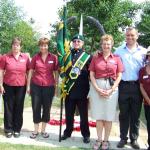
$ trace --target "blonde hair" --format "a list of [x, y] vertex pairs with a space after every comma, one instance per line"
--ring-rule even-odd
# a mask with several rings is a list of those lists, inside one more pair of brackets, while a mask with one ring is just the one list
[[49, 39], [47, 38], [40, 38], [39, 43], [38, 41], [38, 46], [45, 44], [49, 45]]
[[112, 44], [112, 47], [114, 45], [114, 41], [112, 35], [106, 34], [102, 36], [100, 42], [101, 45], [103, 42], [104, 41], [109, 41], [110, 40]]

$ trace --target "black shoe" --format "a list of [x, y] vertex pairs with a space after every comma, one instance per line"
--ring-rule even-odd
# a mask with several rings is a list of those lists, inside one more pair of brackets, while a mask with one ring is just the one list
[[140, 147], [136, 140], [132, 141], [131, 140], [131, 144], [132, 148], [136, 149], [140, 149]]
[[20, 134], [19, 132], [14, 132], [14, 137], [17, 138], [21, 135]]
[[84, 137], [83, 140], [84, 143], [89, 143], [90, 142], [90, 138], [88, 137]]
[[11, 138], [13, 134], [11, 133], [13, 132], [6, 132], [5, 135], [7, 138]]
[[118, 148], [123, 148], [127, 143], [127, 141], [125, 140], [120, 140], [120, 141], [117, 145]]
[[70, 137], [72, 136], [67, 135], [63, 135], [61, 138], [61, 140], [65, 140]]

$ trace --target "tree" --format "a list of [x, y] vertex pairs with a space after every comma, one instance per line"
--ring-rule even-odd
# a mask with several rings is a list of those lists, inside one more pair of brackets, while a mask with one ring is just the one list
[[36, 34], [38, 34], [34, 31], [33, 30], [29, 23], [28, 23], [24, 21], [18, 21], [13, 29], [13, 32], [11, 40], [13, 37], [17, 37], [16, 36], [21, 38], [23, 42], [23, 48], [22, 48], [24, 52], [27, 52], [31, 54], [31, 56], [35, 54], [36, 53], [38, 49], [37, 44], [37, 39]]
[[141, 21], [137, 24], [137, 28], [138, 28], [140, 34], [139, 39], [139, 43], [144, 46], [146, 47], [150, 46], [150, 27], [149, 29], [150, 21], [150, 2], [147, 1], [146, 3], [143, 3], [143, 10], [141, 14]]
[[10, 40], [10, 36], [11, 38], [13, 28], [21, 16], [19, 16], [19, 11], [15, 5], [14, 6], [14, 1], [12, 0], [0, 0], [0, 38], [1, 36], [0, 41], [0, 48], [1, 52], [5, 52], [6, 50], [10, 49], [10, 44], [9, 46]]
[[30, 53], [32, 56], [36, 51], [34, 50], [38, 50], [37, 47], [37, 38], [38, 34], [37, 32], [33, 30], [32, 26], [34, 23], [34, 19], [30, 19], [30, 22], [24, 21], [24, 16], [25, 16], [23, 12], [19, 7], [15, 6], [14, 0], [0, 0], [0, 53], [7, 53], [11, 48], [11, 44], [10, 46], [12, 39], [16, 36], [22, 38], [23, 44], [23, 50]]
[[[108, 34], [112, 34], [115, 40], [115, 45], [119, 45], [124, 39], [123, 33], [119, 30], [120, 28], [123, 30], [128, 26], [132, 25], [134, 19], [136, 14], [140, 8], [140, 5], [134, 3], [130, 0], [93, 0], [95, 1], [87, 0], [72, 0], [68, 3], [67, 7], [68, 11], [68, 16], [77, 16], [78, 18], [79, 19], [75, 22], [71, 22], [68, 27], [70, 32], [71, 38], [78, 30], [80, 17], [78, 17], [82, 14], [83, 14], [84, 20], [84, 35], [86, 40], [85, 45], [86, 43], [86, 49], [90, 50], [92, 46], [93, 49], [90, 51], [96, 50], [99, 46], [99, 40], [101, 35], [99, 33], [97, 29], [93, 25], [88, 23], [86, 17], [87, 16], [91, 16], [95, 18], [100, 21], [104, 28], [106, 33]], [[59, 14], [63, 13], [60, 10]]]

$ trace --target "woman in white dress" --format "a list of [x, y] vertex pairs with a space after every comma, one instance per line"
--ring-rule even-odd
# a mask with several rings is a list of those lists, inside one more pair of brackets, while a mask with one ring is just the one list
[[[111, 51], [114, 43], [113, 37], [110, 35], [108, 35], [107, 34], [102, 36], [100, 43], [102, 51], [99, 51], [93, 58], [89, 68], [90, 72], [91, 85], [90, 90], [89, 97], [90, 95], [91, 112], [92, 117], [96, 120], [96, 126], [98, 139], [96, 141], [93, 147], [93, 149], [97, 150], [101, 147], [103, 150], [105, 149], [109, 149], [109, 142], [108, 142], [111, 129], [112, 125], [112, 121], [114, 121], [115, 117], [117, 104], [118, 100], [118, 85], [121, 79], [122, 72], [123, 70], [123, 66], [120, 58], [112, 53]], [[103, 133], [104, 130], [104, 138], [102, 137]]]

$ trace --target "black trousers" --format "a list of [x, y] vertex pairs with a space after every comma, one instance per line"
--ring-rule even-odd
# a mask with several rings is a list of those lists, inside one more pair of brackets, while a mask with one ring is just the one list
[[[36, 123], [44, 122], [47, 123], [50, 119], [50, 111], [52, 103], [52, 101], [54, 94], [55, 89], [54, 86], [40, 86], [33, 83], [31, 85], [31, 96], [32, 102], [33, 118], [33, 122]], [[42, 114], [41, 112], [42, 110]]]
[[147, 122], [147, 126], [148, 138], [148, 142], [149, 148], [150, 150], [150, 106], [148, 105], [144, 105], [145, 115], [145, 117]]
[[121, 81], [119, 87], [119, 106], [120, 112], [119, 116], [120, 126], [120, 138], [123, 140], [127, 140], [128, 138], [127, 139], [128, 129], [129, 131], [129, 136], [131, 141], [136, 140], [138, 140], [137, 139], [139, 135], [139, 129], [140, 123], [139, 119], [141, 110], [142, 102], [142, 96], [140, 90], [139, 83], [137, 82], [127, 82]]
[[68, 95], [65, 101], [65, 107], [66, 123], [66, 129], [64, 131], [64, 135], [71, 136], [73, 130], [74, 118], [74, 117], [76, 106], [78, 107], [80, 118], [80, 123], [81, 133], [83, 137], [90, 137], [90, 134], [88, 122], [88, 100], [86, 98], [82, 99], [70, 99]]
[[11, 86], [4, 84], [4, 86], [5, 92], [3, 96], [4, 102], [4, 131], [7, 132], [20, 132], [21, 128], [22, 128], [23, 120], [23, 114], [24, 102], [26, 90], [26, 86]]

